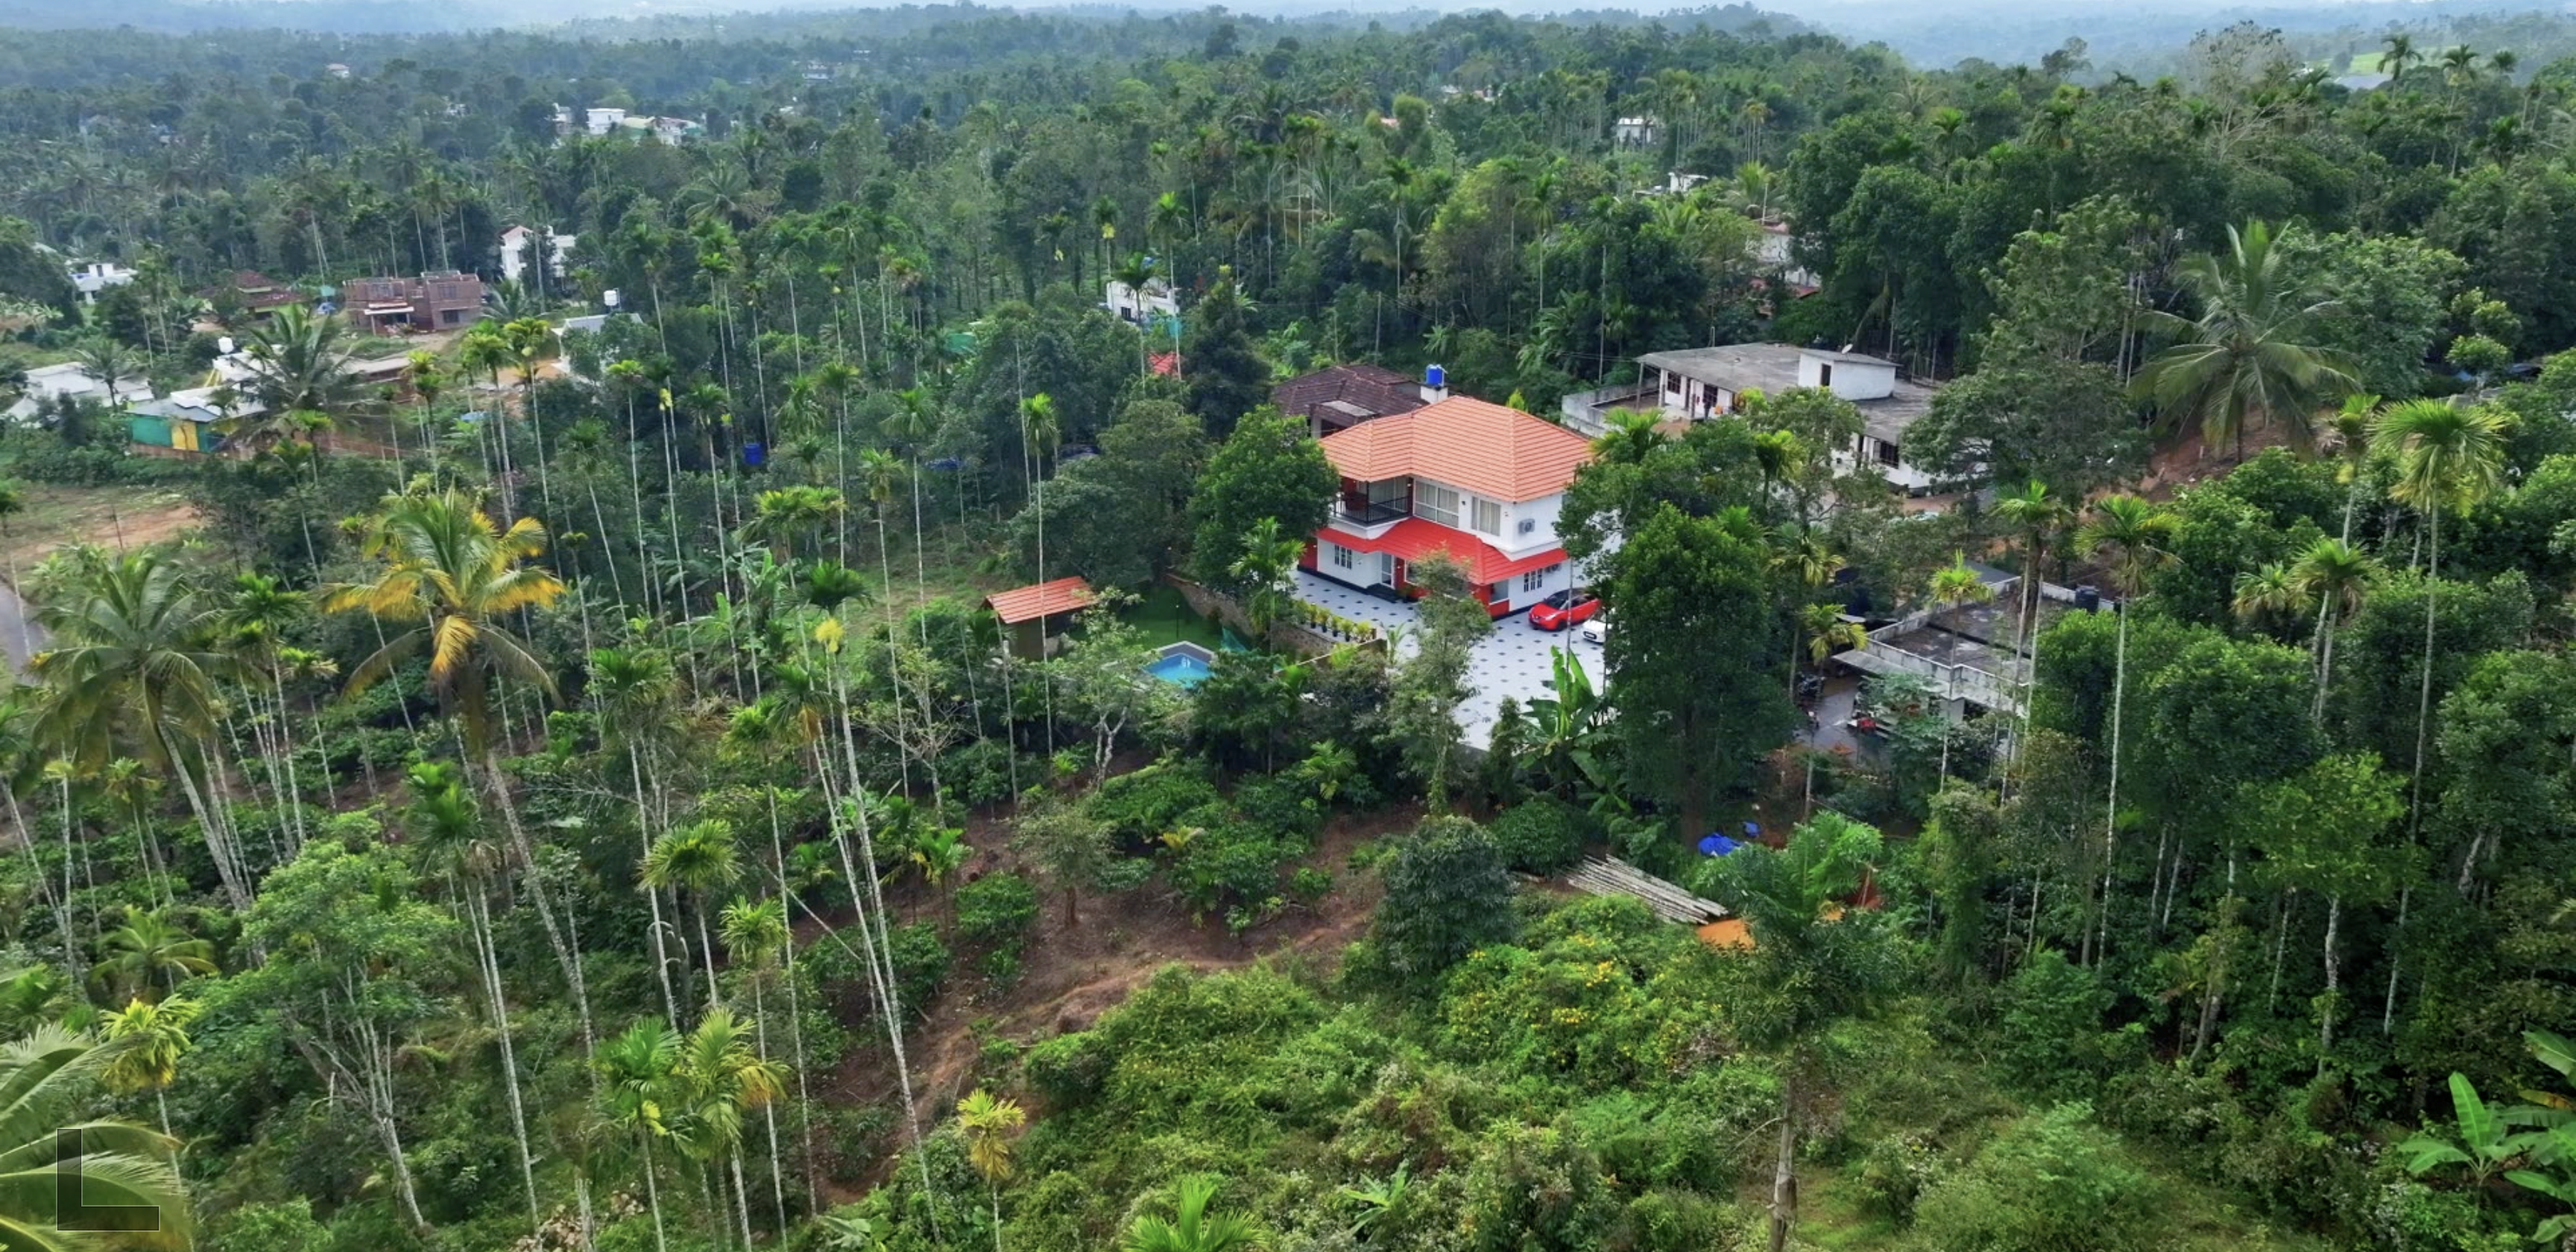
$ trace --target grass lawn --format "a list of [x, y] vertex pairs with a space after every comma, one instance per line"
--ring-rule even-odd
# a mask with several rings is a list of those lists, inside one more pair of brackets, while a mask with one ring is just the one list
[[1158, 645], [1184, 641], [1195, 642], [1212, 650], [1220, 649], [1222, 641], [1220, 628], [1192, 611], [1178, 589], [1157, 582], [1149, 587], [1140, 599], [1122, 612], [1124, 619], [1139, 631], [1147, 644]]
[[172, 538], [198, 521], [196, 513], [179, 492], [170, 488], [128, 485], [99, 486], [29, 483], [22, 485], [24, 511], [6, 520], [6, 540], [0, 540], [0, 553], [21, 572], [59, 548], [85, 542], [110, 547], [134, 548]]

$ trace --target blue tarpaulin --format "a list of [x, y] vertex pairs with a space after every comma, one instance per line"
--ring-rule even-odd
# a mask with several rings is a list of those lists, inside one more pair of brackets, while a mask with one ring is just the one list
[[1729, 854], [1741, 846], [1738, 842], [1721, 834], [1711, 833], [1700, 840], [1697, 846], [1700, 852], [1708, 856], [1721, 856]]

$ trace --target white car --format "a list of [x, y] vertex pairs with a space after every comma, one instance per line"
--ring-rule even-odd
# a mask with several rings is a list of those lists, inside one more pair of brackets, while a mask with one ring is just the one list
[[1597, 645], [1604, 644], [1609, 630], [1609, 622], [1607, 616], [1597, 616], [1581, 624], [1578, 630], [1579, 637], [1585, 642]]

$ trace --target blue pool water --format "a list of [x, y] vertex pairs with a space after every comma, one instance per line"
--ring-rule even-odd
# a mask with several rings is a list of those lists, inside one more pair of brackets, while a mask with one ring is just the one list
[[1156, 659], [1145, 666], [1146, 672], [1162, 680], [1187, 688], [1196, 686], [1209, 677], [1211, 669], [1206, 662], [1189, 655], [1168, 655]]

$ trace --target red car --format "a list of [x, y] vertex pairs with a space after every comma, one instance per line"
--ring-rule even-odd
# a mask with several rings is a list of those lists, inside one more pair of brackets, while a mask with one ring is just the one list
[[1529, 610], [1529, 622], [1534, 628], [1551, 631], [1563, 630], [1590, 620], [1600, 612], [1602, 606], [1598, 597], [1586, 590], [1562, 590], [1546, 597]]

